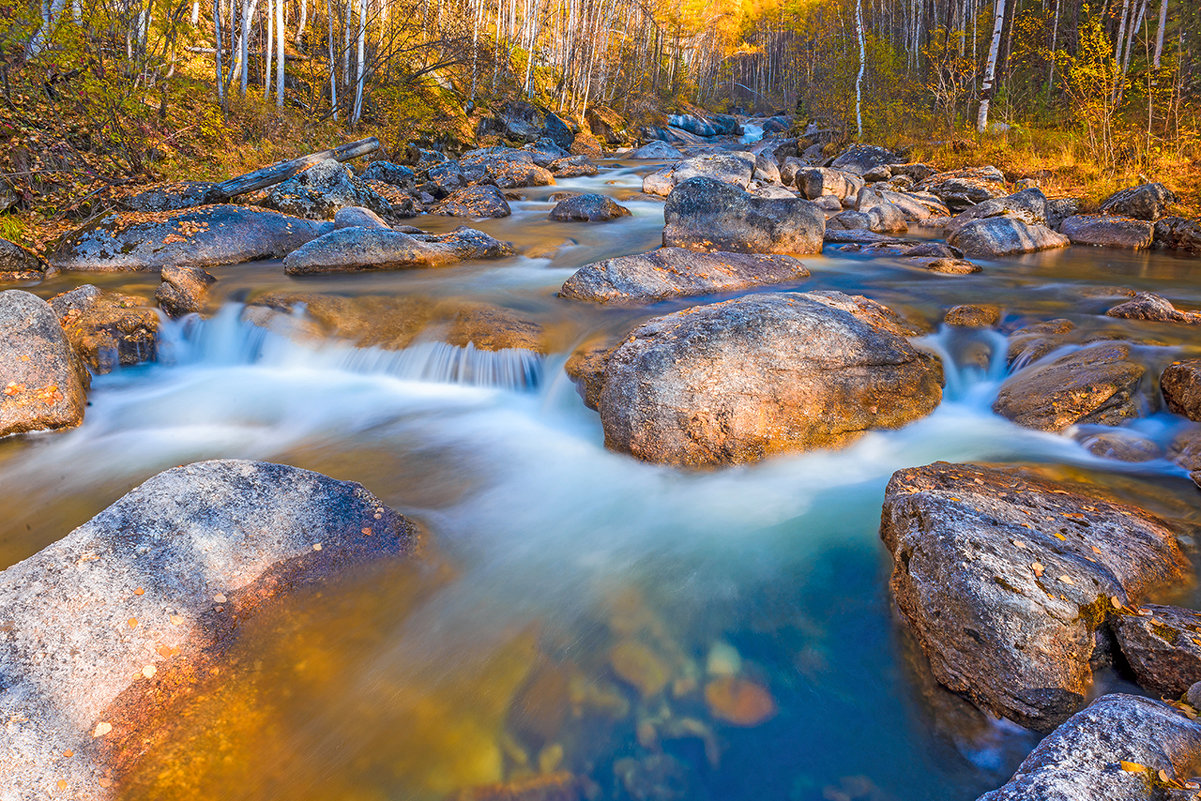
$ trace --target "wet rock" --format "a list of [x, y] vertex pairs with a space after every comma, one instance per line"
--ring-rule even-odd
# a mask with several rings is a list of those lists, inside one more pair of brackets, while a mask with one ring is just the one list
[[42, 280], [45, 276], [47, 265], [33, 252], [17, 244], [6, 239], [0, 238], [0, 282], [33, 281]]
[[[595, 341], [586, 344], [577, 349], [564, 365], [565, 374], [574, 382], [585, 405], [589, 408], [599, 411], [600, 398], [604, 383], [604, 371], [609, 356], [618, 344], [601, 341]], [[1201, 467], [1201, 458], [1198, 465]]]
[[864, 186], [862, 178], [851, 173], [829, 168], [810, 168], [796, 174], [795, 185], [804, 198], [812, 199], [831, 194], [842, 202], [855, 197]]
[[391, 226], [374, 212], [364, 207], [346, 207], [335, 213], [334, 220], [334, 228], [338, 229], [358, 227], [391, 230]]
[[339, 209], [350, 206], [366, 207], [383, 216], [392, 215], [392, 204], [354, 175], [346, 165], [333, 159], [326, 159], [272, 188], [261, 205], [301, 218], [317, 220], [331, 220]]
[[898, 207], [891, 204], [872, 205], [867, 211], [844, 211], [827, 220], [827, 229], [843, 229], [847, 230], [864, 229], [879, 233], [908, 233], [908, 225], [905, 216]]
[[1154, 228], [1151, 223], [1144, 221], [1104, 215], [1075, 215], [1066, 219], [1061, 223], [1060, 231], [1070, 239], [1072, 244], [1138, 250], [1149, 248], [1153, 242]]
[[109, 788], [144, 750], [145, 725], [183, 698], [199, 674], [213, 670], [246, 619], [273, 598], [293, 590], [317, 585], [350, 566], [414, 550], [416, 529], [359, 485], [282, 465], [230, 460], [199, 463], [159, 473], [58, 542], [0, 574], [0, 604], [5, 610], [5, 630], [0, 642], [0, 713], [9, 724], [0, 743], [0, 795], [25, 798], [67, 797], [88, 801], [113, 797]]
[[86, 403], [87, 374], [67, 339], [51, 306], [36, 296], [20, 290], [0, 291], [0, 437], [21, 433], [74, 427], [82, 422]]
[[794, 255], [820, 253], [825, 229], [825, 217], [811, 202], [799, 199], [767, 199], [757, 198], [731, 185], [709, 178], [693, 178], [677, 186], [668, 198], [665, 208], [664, 245], [686, 247], [697, 250], [785, 254]]
[[513, 780], [508, 782], [465, 789], [448, 796], [448, 801], [579, 801], [583, 798], [582, 781], [569, 772], [553, 772]]
[[934, 174], [919, 182], [915, 188], [919, 191], [926, 191], [938, 197], [954, 212], [961, 212], [972, 206], [990, 199], [1002, 197], [1008, 194], [1003, 174], [996, 167], [989, 166]]
[[217, 185], [211, 182], [183, 181], [160, 184], [146, 188], [134, 194], [118, 198], [118, 204], [127, 211], [140, 212], [161, 212], [187, 209], [207, 204], [207, 194]]
[[950, 326], [983, 328], [995, 326], [1000, 321], [1001, 311], [1000, 307], [995, 305], [967, 304], [953, 307], [946, 312], [943, 322]]
[[1113, 429], [1097, 433], [1085, 435], [1081, 441], [1082, 446], [1091, 454], [1104, 458], [1131, 463], [1150, 461], [1164, 456], [1162, 450], [1154, 441], [1130, 432], [1119, 429]]
[[1154, 245], [1158, 248], [1179, 250], [1192, 254], [1201, 254], [1201, 221], [1188, 219], [1180, 217], [1168, 217], [1160, 220], [1155, 224], [1154, 235]]
[[832, 163], [831, 167], [861, 176], [875, 168], [904, 161], [898, 155], [882, 147], [869, 145], [853, 145], [836, 157]]
[[534, 142], [542, 135], [542, 116], [535, 107], [525, 101], [514, 101], [506, 104], [496, 118], [500, 125], [504, 136], [510, 140]]
[[1180, 698], [1201, 676], [1201, 613], [1179, 607], [1158, 605], [1147, 605], [1112, 616], [1112, 624], [1120, 651], [1134, 673], [1139, 685], [1150, 693], [1169, 698]]
[[572, 221], [583, 222], [612, 220], [620, 217], [631, 216], [629, 209], [618, 204], [607, 196], [594, 193], [576, 195], [560, 201], [549, 213], [549, 219], [560, 221]]
[[502, 191], [495, 186], [485, 185], [477, 185], [463, 188], [455, 191], [433, 208], [431, 213], [440, 215], [481, 218], [495, 218], [511, 216], [511, 209]]
[[682, 152], [668, 143], [660, 140], [653, 140], [629, 154], [626, 158], [637, 160], [681, 160], [686, 157]]
[[1110, 309], [1105, 314], [1116, 318], [1191, 325], [1201, 324], [1201, 313], [1193, 311], [1184, 311], [1176, 309], [1170, 301], [1153, 293], [1144, 292], [1136, 294], [1133, 298]]
[[650, 461], [687, 466], [710, 466], [755, 461], [777, 453], [843, 445], [869, 429], [896, 428], [930, 413], [941, 399], [941, 366], [938, 359], [908, 344], [904, 324], [888, 309], [862, 297], [827, 292], [798, 294], [760, 294], [668, 314], [641, 325], [607, 358], [599, 406], [607, 447]]
[[861, 188], [855, 198], [855, 208], [863, 212], [882, 205], [894, 207], [900, 211], [908, 221], [921, 222], [948, 215], [950, 210], [935, 196], [922, 193], [900, 192], [876, 186]]
[[808, 276], [809, 272], [799, 260], [788, 256], [694, 251], [682, 248], [668, 247], [644, 253], [618, 257], [586, 265], [565, 282], [560, 292], [563, 297], [601, 303], [650, 303], [671, 298], [735, 291], [755, 286], [797, 280]]
[[1162, 394], [1169, 409], [1173, 412], [1195, 421], [1201, 420], [1201, 358], [1174, 362], [1163, 371], [1160, 382]]
[[774, 717], [776, 710], [775, 701], [766, 688], [747, 679], [730, 676], [724, 676], [710, 681], [705, 686], [704, 694], [707, 707], [711, 716], [726, 723], [743, 727], [751, 727], [759, 725]]
[[614, 775], [625, 797], [632, 801], [683, 801], [698, 797], [699, 791], [694, 785], [695, 770], [666, 753], [654, 753], [640, 759], [627, 757], [617, 760], [613, 766]]
[[598, 174], [598, 167], [585, 156], [570, 156], [554, 160], [549, 164], [549, 169], [554, 176], [567, 178], [574, 177], [590, 177]]
[[292, 276], [336, 272], [347, 272], [371, 270], [392, 270], [451, 266], [465, 260], [496, 258], [513, 254], [512, 246], [474, 229], [461, 227], [449, 234], [436, 235], [403, 233], [398, 231], [369, 228], [347, 228], [336, 230], [299, 248], [284, 259], [284, 272]]
[[933, 272], [954, 275], [967, 275], [980, 272], [982, 268], [978, 265], [968, 260], [952, 257], [907, 256], [903, 258], [903, 263]]
[[57, 315], [70, 343], [80, 358], [95, 374], [109, 373], [118, 366], [130, 366], [155, 359], [159, 318], [157, 311], [142, 298], [99, 289], [93, 285], [85, 285], [55, 296], [49, 302]]
[[968, 257], [996, 258], [1065, 247], [1070, 244], [1069, 238], [1042, 225], [1029, 225], [1018, 220], [1002, 216], [996, 216], [968, 222], [957, 229], [948, 239], [948, 244], [959, 249]]
[[1139, 386], [1146, 370], [1142, 365], [1130, 360], [1130, 347], [1123, 343], [1104, 342], [1091, 345], [1048, 362], [1037, 363], [1014, 374], [1003, 383], [993, 408], [997, 413], [1025, 427], [1048, 431], [1059, 431], [1079, 423], [1119, 425], [1140, 415]]
[[1149, 183], [1117, 191], [1102, 202], [1100, 209], [1102, 213], [1154, 222], [1164, 216], [1168, 206], [1176, 202], [1176, 196], [1161, 183]]
[[1075, 328], [1074, 324], [1066, 319], [1060, 318], [1033, 324], [1011, 332], [1007, 354], [1008, 363], [1019, 368], [1036, 361], [1067, 342], [1065, 336]]
[[362, 173], [362, 179], [366, 181], [379, 181], [396, 187], [406, 192], [411, 192], [416, 189], [417, 181], [416, 173], [409, 167], [382, 160], [377, 160], [369, 163]]
[[332, 223], [311, 221], [266, 210], [232, 205], [214, 205], [195, 209], [157, 214], [113, 214], [64, 238], [50, 258], [50, 263], [58, 269], [84, 271], [156, 271], [167, 265], [182, 264], [199, 267], [230, 265], [263, 259], [280, 258], [332, 229]]
[[155, 298], [162, 310], [169, 316], [175, 318], [191, 313], [198, 313], [204, 310], [211, 290], [211, 286], [217, 279], [205, 270], [199, 268], [176, 266], [167, 266], [161, 272], [162, 283], [156, 291]]
[[1024, 761], [1007, 784], [980, 797], [977, 801], [1030, 801], [1034, 799], [1065, 801], [1164, 801], [1175, 796], [1160, 788], [1159, 772], [1178, 782], [1189, 781], [1201, 756], [1201, 725], [1166, 704], [1150, 699], [1121, 694], [1104, 695], [1087, 708], [1071, 717], [1038, 745]]
[[1173, 532], [1154, 516], [1138, 508], [1080, 492], [1072, 486], [1026, 476], [1016, 471], [941, 462], [895, 472], [886, 490], [880, 533], [893, 558], [892, 592], [940, 683], [997, 715], [1043, 732], [1061, 723], [1084, 705], [1091, 682], [1097, 632], [1115, 610], [1113, 598], [1121, 605], [1135, 602], [1150, 592], [1183, 580], [1191, 571]]
[[969, 208], [951, 220], [946, 229], [948, 236], [971, 221], [996, 217], [1004, 217], [1021, 222], [1028, 226], [1047, 226], [1047, 199], [1039, 188], [1029, 188], [1009, 196], [987, 200]]

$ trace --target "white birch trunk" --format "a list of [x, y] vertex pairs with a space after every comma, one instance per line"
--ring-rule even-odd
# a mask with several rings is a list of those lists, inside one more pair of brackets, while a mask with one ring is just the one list
[[862, 0], [857, 0], [856, 9], [856, 21], [859, 49], [859, 68], [856, 80], [856, 114], [858, 138], [862, 139], [863, 131], [862, 115], [861, 111], [862, 103], [862, 82], [865, 71], [866, 63], [865, 37], [863, 28], [862, 9]]
[[1162, 0], [1159, 16], [1159, 20], [1155, 51], [1154, 50], [1153, 65], [1157, 70], [1160, 66], [1164, 43], [1165, 31], [1167, 21], [1169, 0]]
[[988, 127], [989, 109], [994, 88], [998, 55], [1005, 19], [1007, 0], [994, 0], [995, 12], [994, 29], [987, 60], [984, 81], [981, 88], [981, 97], [977, 120], [977, 132], [983, 134]]
[[276, 50], [276, 106], [282, 108], [284, 104], [285, 90], [285, 43], [284, 12], [284, 0], [274, 0], [275, 6]]
[[356, 0], [359, 12], [359, 24], [357, 38], [356, 88], [351, 121], [351, 125], [356, 125], [361, 117], [363, 92], [365, 77], [365, 40], [367, 20], [367, 9], [366, 0]]

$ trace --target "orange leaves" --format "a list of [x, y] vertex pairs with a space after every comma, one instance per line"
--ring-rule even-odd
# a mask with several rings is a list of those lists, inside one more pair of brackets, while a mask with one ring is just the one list
[[1030, 566], [1036, 577], [1041, 577], [1045, 571], [1045, 566], [1038, 562], [1034, 562]]
[[23, 393], [26, 389], [25, 383], [9, 382], [5, 387], [3, 394], [10, 397]]
[[103, 737], [112, 731], [112, 724], [103, 720], [97, 724], [92, 734], [93, 738]]

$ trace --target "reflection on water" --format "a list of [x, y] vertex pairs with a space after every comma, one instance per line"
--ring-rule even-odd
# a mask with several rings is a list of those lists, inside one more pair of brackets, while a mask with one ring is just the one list
[[[948, 365], [945, 402], [933, 415], [899, 431], [870, 434], [840, 452], [820, 452], [710, 473], [682, 473], [606, 452], [596, 414], [585, 408], [561, 368], [568, 354], [492, 353], [424, 343], [398, 353], [295, 341], [241, 322], [238, 304], [230, 302], [212, 321], [167, 324], [164, 362], [97, 378], [84, 427], [61, 435], [0, 443], [0, 564], [10, 564], [57, 538], [152, 473], [185, 461], [222, 456], [274, 459], [362, 482], [385, 501], [429, 526], [436, 556], [421, 565], [381, 565], [268, 610], [246, 627], [231, 664], [182, 709], [164, 710], [158, 741], [123, 788], [126, 799], [429, 799], [500, 796], [481, 789], [505, 782], [593, 799], [967, 799], [1003, 780], [1032, 743], [1028, 734], [983, 718], [934, 688], [894, 623], [887, 588], [888, 560], [877, 534], [883, 486], [894, 470], [939, 459], [1047, 463], [1074, 480], [1098, 482], [1192, 528], [1198, 524], [1191, 483], [1163, 457], [1131, 466], [1096, 456], [1075, 438], [1018, 429], [989, 410], [1007, 367], [1002, 333], [932, 328], [920, 341]], [[437, 271], [291, 280], [272, 263], [218, 269], [222, 296], [232, 300], [271, 290], [433, 294], [488, 300], [569, 332], [566, 341], [622, 331], [656, 310], [600, 309], [559, 301], [553, 291], [582, 262], [656, 245], [662, 205], [631, 199], [634, 217], [591, 227], [544, 221], [554, 189], [599, 189], [626, 199], [636, 192], [642, 165], [528, 192], [511, 218], [478, 224], [520, 245], [515, 259]], [[1198, 332], [1103, 318], [1115, 285], [1157, 289], [1185, 305], [1201, 303], [1181, 259], [1077, 250], [988, 265], [975, 277], [921, 274], [896, 262], [830, 255], [806, 259], [814, 276], [800, 287], [859, 291], [933, 323], [956, 302], [1001, 303], [1007, 326], [1055, 317], [1071, 318], [1083, 336], [1149, 335], [1158, 341], [1138, 354], [1157, 365], [1199, 345]], [[1133, 427], [1153, 443], [1169, 442], [1181, 421], [1156, 412]], [[461, 221], [430, 217], [417, 222], [444, 230]]]

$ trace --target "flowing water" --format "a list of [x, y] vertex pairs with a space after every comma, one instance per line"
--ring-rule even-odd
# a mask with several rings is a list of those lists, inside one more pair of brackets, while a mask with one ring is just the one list
[[[562, 366], [577, 344], [675, 308], [605, 309], [560, 301], [554, 291], [581, 263], [658, 245], [663, 204], [635, 198], [642, 175], [657, 166], [611, 163], [596, 177], [528, 191], [510, 218], [477, 225], [518, 245], [519, 257], [447, 269], [292, 280], [273, 262], [214, 269], [225, 305], [215, 317], [165, 323], [160, 361], [95, 378], [85, 423], [73, 432], [0, 443], [0, 567], [35, 553], [159, 470], [207, 457], [242, 457], [285, 462], [360, 482], [429, 530], [421, 564], [381, 565], [271, 609], [247, 625], [227, 670], [157, 726], [161, 737], [122, 791], [126, 799], [434, 800], [474, 787], [571, 772], [591, 799], [968, 799], [1003, 782], [1035, 741], [1032, 734], [972, 713], [935, 688], [893, 616], [887, 586], [890, 561], [877, 535], [883, 488], [893, 470], [943, 460], [1041, 464], [1132, 498], [1185, 525], [1196, 525], [1194, 490], [1183, 470], [1163, 458], [1132, 465], [1095, 456], [1082, 444], [1095, 430], [1056, 436], [1018, 428], [989, 410], [1007, 367], [1003, 333], [934, 329], [920, 341], [942, 355], [948, 371], [944, 402], [934, 414], [899, 431], [870, 434], [844, 450], [776, 458], [757, 465], [694, 473], [650, 465], [605, 450], [598, 415], [584, 407]], [[1154, 289], [1187, 306], [1201, 306], [1197, 260], [1076, 249], [986, 264], [974, 277], [933, 275], [890, 260], [828, 255], [805, 259], [813, 276], [783, 290], [836, 289], [863, 293], [919, 319], [938, 320], [946, 306], [967, 302], [1000, 303], [1008, 324], [1067, 316], [1084, 332], [1144, 339], [1138, 355], [1155, 367], [1201, 345], [1198, 332], [1099, 317], [1115, 301], [1111, 286]], [[515, 310], [550, 331], [552, 353], [486, 352], [423, 340], [401, 352], [295, 340], [242, 322], [242, 302], [279, 290], [483, 300]], [[634, 216], [602, 225], [548, 222], [549, 192], [567, 188], [606, 192], [629, 205]], [[1165, 445], [1180, 426], [1178, 419], [1152, 409], [1133, 429]], [[156, 283], [149, 275], [97, 276], [104, 285], [149, 295]], [[83, 280], [68, 275], [31, 289], [46, 297]], [[414, 224], [445, 231], [460, 221], [429, 217]]]

